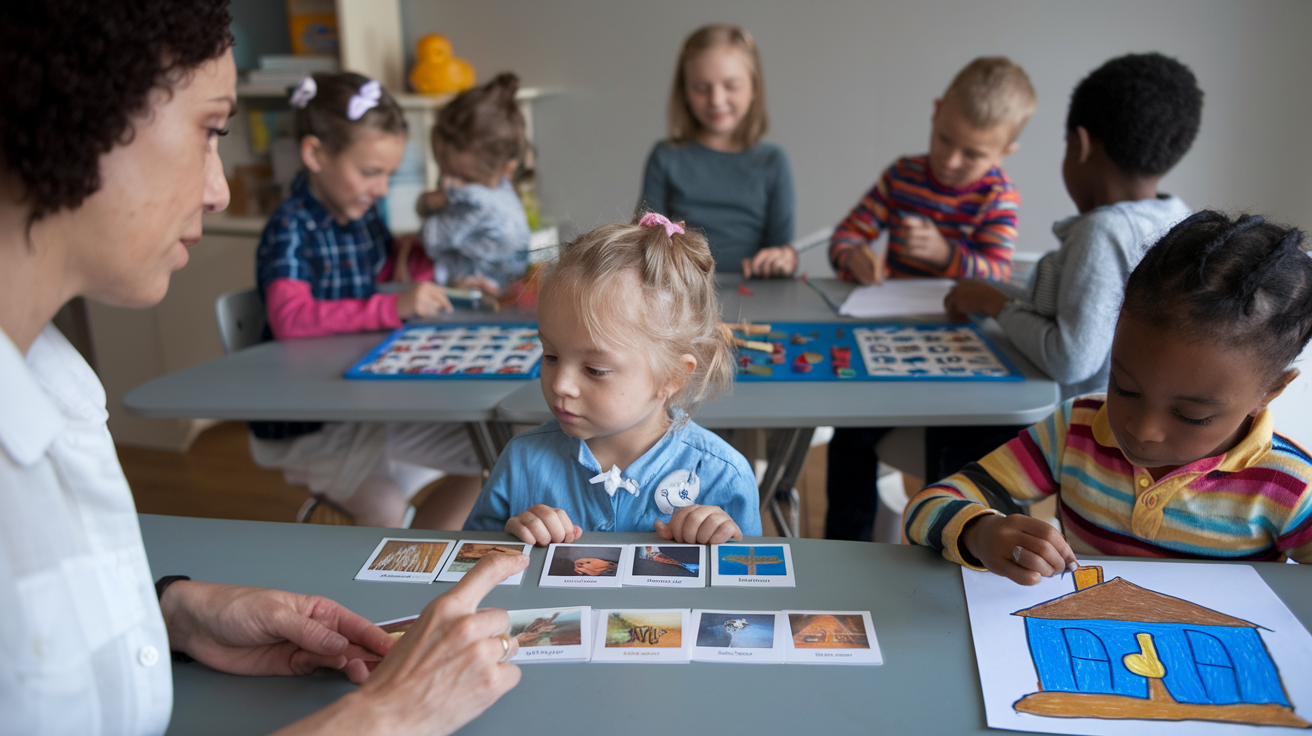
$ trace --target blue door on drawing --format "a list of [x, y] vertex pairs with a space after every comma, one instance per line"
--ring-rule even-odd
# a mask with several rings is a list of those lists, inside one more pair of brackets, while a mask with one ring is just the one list
[[1071, 660], [1072, 670], [1077, 689], [1082, 692], [1110, 693], [1115, 691], [1112, 685], [1111, 663], [1103, 642], [1089, 630], [1081, 628], [1065, 628], [1063, 633]]
[[1196, 669], [1207, 699], [1213, 704], [1228, 704], [1241, 702], [1235, 665], [1220, 639], [1202, 631], [1186, 629], [1185, 634]]

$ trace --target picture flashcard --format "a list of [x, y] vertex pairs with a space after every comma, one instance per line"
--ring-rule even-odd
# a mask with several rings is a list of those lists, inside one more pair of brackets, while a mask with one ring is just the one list
[[402, 637], [420, 616], [416, 615], [415, 615], [374, 623], [384, 630], [394, 642]]
[[556, 543], [549, 546], [539, 583], [540, 587], [597, 588], [617, 588], [622, 586], [624, 577], [621, 572], [627, 568], [632, 552], [632, 545], [597, 545]]
[[787, 621], [782, 613], [775, 611], [693, 610], [691, 629], [695, 634], [690, 658], [695, 661], [761, 664], [766, 663], [782, 663], [786, 661], [789, 630]]
[[794, 569], [789, 544], [744, 545], [740, 544], [712, 545], [713, 571], [711, 581], [712, 586], [761, 587], [795, 587]]
[[629, 564], [625, 567], [624, 586], [705, 588], [705, 545], [675, 545], [633, 545], [633, 550]]
[[[490, 554], [529, 554], [530, 545], [520, 542], [500, 542], [492, 543], [473, 540], [461, 540], [435, 580], [442, 582], [458, 582], [484, 556]], [[520, 585], [525, 572], [521, 571], [506, 579], [499, 585]]]
[[364, 581], [423, 583], [433, 583], [442, 564], [454, 545], [454, 540], [398, 538], [383, 538], [354, 579]]
[[883, 663], [881, 651], [878, 644], [870, 613], [866, 611], [784, 611], [788, 622], [787, 662], [808, 664], [879, 665]]
[[590, 606], [510, 610], [510, 636], [517, 640], [519, 650], [511, 660], [518, 663], [531, 662], [588, 662], [591, 652], [593, 615]]
[[600, 610], [597, 615], [597, 630], [594, 636], [593, 662], [680, 663], [690, 662], [690, 640], [684, 633], [689, 631], [690, 611], [686, 609], [624, 609], [620, 610]]

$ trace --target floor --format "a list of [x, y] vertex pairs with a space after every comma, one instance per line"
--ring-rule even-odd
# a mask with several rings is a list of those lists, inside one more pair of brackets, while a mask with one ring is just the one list
[[[224, 422], [202, 432], [186, 453], [118, 446], [119, 457], [140, 513], [217, 518], [291, 522], [309, 495], [302, 489], [285, 483], [280, 472], [260, 469], [250, 460], [245, 423]], [[797, 484], [802, 501], [800, 513], [803, 536], [822, 539], [825, 508], [825, 445], [811, 449]], [[765, 534], [778, 534], [769, 518], [763, 518]]]

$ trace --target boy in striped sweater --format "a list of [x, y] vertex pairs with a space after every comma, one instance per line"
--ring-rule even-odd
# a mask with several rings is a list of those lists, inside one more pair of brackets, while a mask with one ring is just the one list
[[[940, 100], [935, 100], [929, 154], [897, 159], [832, 234], [828, 256], [838, 276], [865, 284], [881, 282], [884, 277], [961, 277], [1004, 281], [1010, 276], [1013, 244], [1017, 228], [1018, 191], [998, 167], [1002, 159], [1020, 147], [1016, 140], [1036, 107], [1035, 93], [1025, 71], [1005, 57], [981, 57], [960, 71]], [[869, 245], [887, 230], [889, 236], [886, 255], [876, 255]]]
[[[946, 558], [974, 569], [987, 569], [1028, 586], [1073, 566], [1076, 554], [1312, 562], [1312, 455], [1274, 430], [1268, 405], [1299, 372], [1290, 366], [1312, 335], [1312, 260], [1302, 245], [1303, 233], [1247, 215], [1233, 221], [1219, 212], [1203, 211], [1181, 222], [1152, 247], [1130, 276], [1113, 340], [1108, 394], [1069, 399], [1054, 415], [951, 477], [920, 492], [908, 505], [904, 527], [909, 541], [938, 548]], [[1057, 494], [1061, 531], [1019, 512], [1021, 506]]]

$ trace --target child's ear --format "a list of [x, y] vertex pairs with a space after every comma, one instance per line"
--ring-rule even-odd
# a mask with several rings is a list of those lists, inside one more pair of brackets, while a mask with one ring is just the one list
[[1278, 376], [1274, 384], [1263, 398], [1260, 405], [1250, 412], [1250, 416], [1256, 416], [1269, 405], [1269, 403], [1278, 397], [1301, 372], [1297, 369], [1291, 368]]
[[513, 177], [520, 165], [520, 161], [513, 159], [505, 164], [501, 173], [500, 178], [513, 178]]
[[931, 123], [936, 119], [941, 105], [942, 99], [937, 97], [933, 102], [933, 110], [931, 116]]
[[321, 140], [317, 136], [311, 135], [307, 135], [301, 139], [300, 146], [300, 156], [303, 164], [307, 170], [315, 173], [319, 173], [322, 167], [322, 157], [324, 152]]
[[678, 367], [667, 383], [660, 392], [662, 400], [667, 399], [682, 389], [697, 366], [697, 358], [690, 354], [683, 354], [678, 359]]
[[1003, 149], [1002, 156], [1004, 157], [1008, 156], [1016, 152], [1022, 146], [1018, 141], [1013, 141]]
[[1074, 137], [1073, 143], [1077, 148], [1078, 155], [1077, 159], [1080, 164], [1087, 163], [1092, 154], [1092, 139], [1087, 129], [1082, 126], [1077, 126], [1071, 133]]

